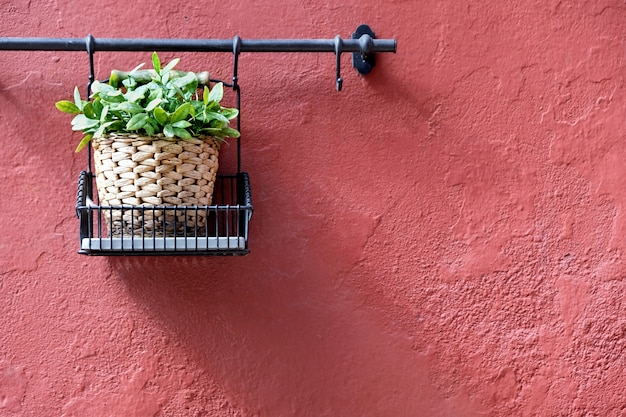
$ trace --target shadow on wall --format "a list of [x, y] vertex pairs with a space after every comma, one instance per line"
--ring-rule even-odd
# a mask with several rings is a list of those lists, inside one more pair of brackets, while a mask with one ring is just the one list
[[[431, 364], [435, 357], [412, 349], [429, 343], [416, 343], [365, 304], [374, 284], [383, 278], [375, 275], [354, 277], [355, 265], [363, 254], [363, 248], [378, 223], [377, 210], [346, 209], [346, 201], [337, 201], [340, 184], [320, 186], [307, 177], [299, 182], [316, 203], [302, 208], [289, 199], [290, 192], [265, 190], [273, 196], [271, 206], [262, 198], [256, 198], [253, 225], [256, 245], [249, 256], [237, 258], [110, 258], [111, 268], [118, 272], [132, 297], [163, 325], [164, 330], [183, 345], [201, 368], [223, 385], [232, 403], [247, 415], [350, 416], [420, 416], [481, 415], [463, 392], [452, 398], [444, 398], [430, 381]], [[339, 209], [320, 208], [326, 204]]]
[[441, 416], [462, 414], [470, 417], [472, 406], [465, 396], [446, 399], [439, 395], [428, 379], [430, 358], [411, 349], [411, 341], [387, 328], [356, 303], [351, 291], [325, 279], [308, 266], [290, 278], [274, 274], [269, 269], [252, 271], [254, 255], [243, 258], [213, 259], [168, 258], [148, 259], [111, 258], [112, 267], [119, 272], [131, 296], [144, 306], [150, 316], [154, 316], [173, 337], [179, 340], [199, 366], [223, 385], [232, 403], [249, 415], [357, 415], [361, 416], [396, 415], [418, 415]]

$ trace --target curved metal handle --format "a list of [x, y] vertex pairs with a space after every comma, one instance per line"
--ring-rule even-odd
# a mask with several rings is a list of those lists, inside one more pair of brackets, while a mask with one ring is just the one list
[[343, 51], [343, 41], [341, 36], [337, 35], [334, 40], [334, 50], [336, 57], [336, 87], [337, 91], [341, 91], [343, 81], [340, 74], [340, 68], [341, 62], [340, 58]]
[[236, 34], [233, 39], [233, 52], [234, 56], [233, 79], [232, 77], [233, 85], [233, 90], [238, 90], [238, 62], [239, 56], [241, 49], [241, 42], [242, 44], [241, 38]]

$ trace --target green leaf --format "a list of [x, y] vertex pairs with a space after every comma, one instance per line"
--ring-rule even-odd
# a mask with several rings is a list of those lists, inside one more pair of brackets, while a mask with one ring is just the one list
[[72, 130], [76, 131], [89, 129], [99, 125], [99, 120], [91, 119], [87, 117], [83, 114], [77, 114], [73, 119], [71, 123], [72, 125]]
[[151, 101], [148, 104], [145, 109], [147, 111], [151, 111], [155, 109], [162, 101], [162, 99], [160, 98], [156, 98]]
[[146, 123], [143, 128], [148, 136], [152, 136], [154, 135], [156, 130], [150, 123]]
[[238, 130], [228, 127], [222, 129], [222, 132], [224, 136], [234, 138], [238, 138], [240, 137], [240, 133]]
[[109, 93], [120, 92], [116, 88], [112, 86], [105, 83], [100, 82], [96, 80], [92, 83], [91, 88], [92, 93]]
[[148, 120], [144, 129], [148, 129], [147, 128], [149, 125], [154, 131], [155, 132], [161, 132], [160, 126], [154, 118], [148, 118]]
[[208, 122], [208, 126], [211, 128], [214, 128], [221, 129], [227, 126], [229, 124], [228, 123], [221, 120], [213, 119], [212, 119]]
[[125, 126], [125, 122], [121, 120], [116, 120], [112, 122], [112, 123], [109, 127], [108, 131], [113, 132], [119, 132], [124, 131]]
[[160, 75], [161, 71], [161, 62], [156, 51], [152, 53], [152, 60], [153, 66], [157, 74]]
[[188, 139], [192, 137], [190, 133], [185, 129], [181, 128], [173, 127], [173, 132], [176, 137]]
[[189, 121], [185, 120], [181, 120], [171, 124], [175, 128], [186, 128], [191, 126], [192, 125]]
[[163, 70], [163, 72], [168, 72], [174, 68], [180, 61], [180, 58], [175, 58], [167, 64]]
[[100, 116], [99, 118], [101, 122], [103, 122], [105, 121], [108, 114], [109, 109], [109, 105], [106, 105], [102, 107], [102, 111], [100, 112]]
[[152, 136], [156, 133], [161, 132], [161, 129], [159, 125], [156, 121], [156, 120], [148, 118], [148, 122], [146, 124], [143, 128], [148, 136]]
[[99, 119], [95, 112], [94, 106], [92, 102], [86, 102], [84, 106], [82, 110], [82, 111], [85, 115], [86, 116], [91, 119]]
[[204, 128], [200, 131], [206, 133], [212, 136], [219, 137], [223, 137], [224, 135], [222, 131], [222, 128]]
[[218, 120], [225, 123], [229, 123], [229, 119], [225, 116], [217, 112], [205, 112], [206, 121], [214, 120]]
[[89, 143], [93, 136], [90, 134], [86, 134], [82, 139], [75, 150], [76, 153], [80, 152], [85, 146]]
[[109, 103], [120, 103], [128, 100], [123, 96], [122, 92], [118, 90], [113, 90], [115, 91], [98, 93], [98, 97], [101, 101]]
[[136, 114], [144, 112], [144, 108], [138, 104], [134, 102], [123, 102], [118, 105], [116, 109], [122, 111], [133, 114]]
[[224, 91], [223, 87], [223, 83], [219, 82], [211, 89], [209, 97], [209, 101], [214, 101], [218, 103], [222, 100]]
[[175, 98], [177, 94], [176, 86], [175, 88], [174, 86], [171, 88], [164, 89], [165, 97], [169, 99], [170, 98]]
[[185, 93], [183, 91], [180, 87], [173, 83], [172, 83], [168, 86], [171, 86], [172, 92], [174, 92], [174, 96], [178, 95], [180, 97], [185, 97]]
[[145, 98], [145, 89], [136, 89], [138, 90], [129, 91], [124, 95], [125, 99], [129, 102], [136, 102], [144, 98]]
[[183, 103], [175, 110], [171, 117], [171, 122], [174, 123], [181, 120], [185, 119], [188, 115], [191, 107], [191, 103]]
[[237, 117], [239, 112], [238, 111], [237, 109], [231, 108], [222, 108], [221, 112], [219, 113], [221, 114], [229, 120], [231, 120]]
[[155, 120], [161, 125], [165, 125], [168, 121], [168, 115], [166, 111], [162, 108], [160, 107], [156, 107], [153, 112]]
[[194, 91], [197, 89], [198, 83], [196, 76], [193, 72], [189, 72], [182, 77], [178, 78], [173, 81], [175, 85], [183, 90], [188, 91]]
[[76, 106], [80, 109], [84, 108], [83, 107], [83, 102], [80, 95], [80, 92], [77, 86], [74, 89], [74, 102]]
[[208, 101], [210, 102], [206, 105], [206, 109], [210, 111], [219, 111], [221, 108], [220, 104], [214, 101]]
[[170, 73], [168, 72], [161, 76], [161, 83], [165, 85], [166, 84], [169, 82], [170, 78]]
[[[131, 89], [135, 87], [136, 87], [137, 83], [135, 79], [131, 77], [128, 78], [123, 80], [122, 83], [127, 89]], [[111, 85], [113, 85], [112, 83]]]
[[199, 101], [195, 100], [191, 102], [191, 108], [190, 115], [194, 118], [201, 117], [205, 107], [202, 101]]
[[163, 90], [157, 87], [156, 83], [150, 83], [145, 86], [149, 89], [150, 92], [147, 99], [151, 101], [155, 99], [162, 99], [163, 97]]
[[61, 111], [65, 113], [73, 114], [77, 114], [81, 111], [76, 105], [76, 104], [70, 101], [66, 100], [62, 100], [55, 103], [56, 108]]
[[95, 132], [92, 136], [98, 138], [103, 136], [105, 133], [108, 127], [112, 125], [114, 122], [110, 121], [112, 122], [107, 122], [100, 125], [100, 126]]
[[164, 126], [163, 132], [166, 137], [172, 138], [175, 136], [174, 129], [171, 124], [168, 124]]
[[132, 117], [131, 118], [126, 125], [126, 129], [129, 130], [138, 130], [142, 128], [146, 123], [148, 119], [148, 115], [145, 113], [138, 113], [140, 114], [136, 114]]
[[204, 87], [203, 94], [203, 102], [205, 106], [208, 105], [209, 101], [210, 90], [209, 90], [208, 86], [205, 85]]
[[[92, 103], [94, 113], [96, 118], [103, 120], [102, 114], [104, 107], [104, 106], [101, 101], [102, 100], [97, 99], [90, 103]], [[107, 109], [109, 107], [108, 103], [107, 105]]]
[[[119, 87], [120, 77], [118, 73], [116, 72], [112, 72], [109, 78], [109, 85], [113, 86], [113, 87], [117, 88]], [[129, 79], [122, 79], [122, 84], [127, 87], [128, 87], [127, 83]]]
[[128, 73], [129, 77], [131, 77], [140, 69], [145, 65], [145, 63], [141, 63], [134, 68]]

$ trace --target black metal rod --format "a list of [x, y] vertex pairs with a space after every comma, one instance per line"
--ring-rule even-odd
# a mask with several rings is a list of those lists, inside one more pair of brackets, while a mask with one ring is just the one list
[[[101, 51], [171, 51], [194, 52], [233, 52], [233, 39], [159, 39], [123, 38], [96, 38], [89, 36], [85, 38], [48, 38], [10, 37], [0, 38], [0, 50], [29, 50], [52, 51], [87, 51], [91, 47], [93, 52]], [[336, 39], [241, 39], [240, 52], [324, 52], [335, 53]], [[341, 39], [342, 47], [342, 52], [359, 52], [364, 55], [380, 52], [396, 52], [396, 39], [371, 39], [367, 34], [368, 39]]]

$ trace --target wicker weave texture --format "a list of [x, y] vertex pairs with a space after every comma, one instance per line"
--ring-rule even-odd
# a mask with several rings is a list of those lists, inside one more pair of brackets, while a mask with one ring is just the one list
[[[213, 191], [218, 165], [219, 143], [212, 137], [185, 139], [171, 139], [161, 135], [153, 137], [133, 135], [111, 135], [93, 140], [97, 188], [101, 206], [207, 206], [211, 204]], [[171, 230], [169, 226], [163, 228], [163, 222], [169, 223], [171, 219], [166, 219], [162, 216], [146, 221], [144, 210], [133, 210], [137, 214], [129, 215], [126, 210], [104, 210], [112, 232], [117, 233], [119, 228], [123, 228], [124, 232], [137, 235], [152, 231]], [[191, 210], [188, 215], [175, 219], [178, 223], [177, 231], [182, 227], [203, 228], [202, 219], [198, 220]]]

